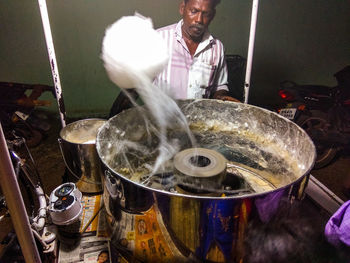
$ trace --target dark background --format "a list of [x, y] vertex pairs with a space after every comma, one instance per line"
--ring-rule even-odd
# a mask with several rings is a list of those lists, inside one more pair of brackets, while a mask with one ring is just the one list
[[[303, 84], [336, 85], [333, 74], [350, 63], [350, 2], [346, 0], [331, 1], [327, 0], [271, 0], [260, 1], [249, 103], [261, 106], [272, 105], [278, 101], [277, 91], [280, 82], [287, 79]], [[176, 22], [180, 19], [178, 8], [180, 0], [47, 0], [48, 10], [66, 107], [68, 117], [95, 116], [107, 114], [119, 90], [108, 78], [102, 64], [100, 57], [102, 41], [106, 27], [121, 17], [132, 14], [136, 11], [152, 18], [155, 28]], [[0, 0], [0, 81], [53, 85], [39, 9], [38, 1]], [[238, 55], [246, 58], [248, 43], [252, 0], [222, 0], [217, 9], [217, 14], [210, 27], [211, 32], [224, 42], [227, 54]], [[57, 112], [57, 106], [51, 94], [47, 94], [43, 97], [53, 101], [50, 111]]]

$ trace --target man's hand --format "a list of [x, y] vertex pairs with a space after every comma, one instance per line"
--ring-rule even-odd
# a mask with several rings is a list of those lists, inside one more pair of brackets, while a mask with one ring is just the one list
[[235, 99], [236, 98], [230, 96], [228, 91], [224, 90], [219, 90], [215, 92], [213, 96], [213, 99], [216, 99], [226, 101], [240, 102], [239, 100]]

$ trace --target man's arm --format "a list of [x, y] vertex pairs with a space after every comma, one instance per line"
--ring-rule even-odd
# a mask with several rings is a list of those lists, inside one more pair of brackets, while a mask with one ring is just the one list
[[215, 78], [215, 82], [216, 90], [212, 96], [210, 96], [214, 99], [225, 100], [229, 101], [240, 102], [240, 101], [230, 96], [228, 89], [228, 74], [227, 67], [225, 59], [224, 50], [223, 44], [218, 40], [217, 41], [217, 45], [219, 45], [220, 55], [219, 53], [220, 59], [218, 64], [217, 73], [216, 71], [217, 76]]
[[[118, 96], [115, 100], [110, 110], [109, 117], [110, 118], [121, 112], [134, 106], [134, 105], [130, 100], [130, 98], [134, 100], [135, 101], [137, 100], [139, 96], [135, 89], [128, 89], [127, 91], [125, 90], [121, 90]], [[128, 97], [125, 93], [126, 91], [129, 95]]]
[[219, 90], [214, 93], [213, 98], [213, 99], [217, 99], [225, 101], [241, 102], [228, 94], [230, 93], [226, 90], [222, 89], [223, 90]]

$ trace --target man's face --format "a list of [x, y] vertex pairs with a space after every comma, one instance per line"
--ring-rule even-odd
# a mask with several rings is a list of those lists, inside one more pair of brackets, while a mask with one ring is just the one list
[[196, 42], [200, 41], [204, 33], [207, 29], [210, 23], [215, 15], [215, 7], [212, 0], [190, 0], [186, 3], [183, 1], [180, 6], [180, 14], [182, 15], [184, 23], [182, 29], [183, 33], [186, 37], [191, 39]]

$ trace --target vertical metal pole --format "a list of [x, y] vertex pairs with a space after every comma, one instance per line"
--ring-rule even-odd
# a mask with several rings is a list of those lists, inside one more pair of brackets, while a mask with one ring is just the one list
[[62, 92], [61, 84], [59, 74], [56, 58], [54, 46], [51, 31], [48, 13], [47, 9], [46, 0], [38, 0], [41, 16], [46, 42], [49, 59], [52, 74], [58, 106], [62, 127], [66, 127], [66, 115]]
[[1, 123], [0, 124], [0, 181], [1, 187], [5, 197], [10, 213], [11, 217], [24, 258], [27, 263], [41, 263], [41, 259], [36, 245], [29, 221], [26, 210], [21, 193], [12, 164], [3, 131]]
[[244, 92], [244, 103], [248, 103], [249, 91], [250, 87], [250, 83], [252, 64], [253, 56], [255, 39], [256, 27], [258, 11], [258, 8], [259, 0], [253, 0], [250, 31], [249, 42], [247, 60], [246, 73], [245, 77]]

